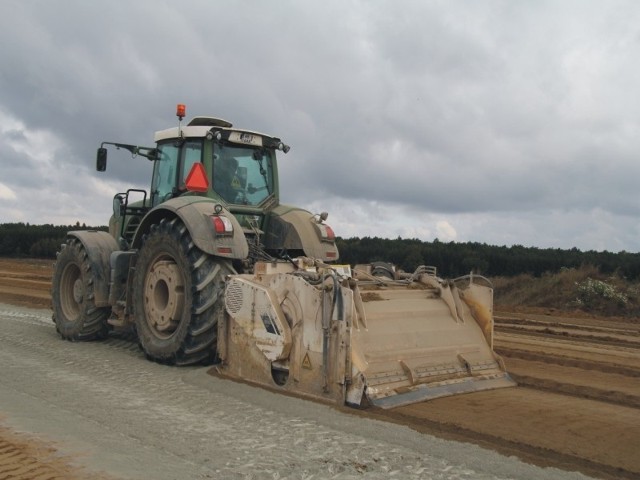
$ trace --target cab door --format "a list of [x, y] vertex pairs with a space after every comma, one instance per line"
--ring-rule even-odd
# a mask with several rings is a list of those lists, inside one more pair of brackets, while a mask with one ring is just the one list
[[157, 145], [158, 153], [157, 159], [154, 162], [154, 167], [151, 188], [151, 201], [153, 207], [171, 198], [175, 195], [177, 188], [177, 176], [179, 163], [180, 147], [177, 142], [173, 141]]
[[151, 189], [151, 202], [154, 207], [186, 191], [185, 183], [185, 179], [194, 164], [202, 161], [202, 139], [188, 139], [188, 140], [177, 142], [176, 140], [157, 144], [158, 153], [158, 157], [154, 164]]

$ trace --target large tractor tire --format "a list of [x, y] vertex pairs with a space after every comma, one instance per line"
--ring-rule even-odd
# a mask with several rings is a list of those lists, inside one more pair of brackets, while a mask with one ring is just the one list
[[160, 223], [152, 226], [141, 247], [136, 265], [133, 283], [134, 296], [133, 303], [136, 329], [141, 346], [148, 358], [160, 363], [186, 365], [211, 363], [214, 359], [217, 337], [218, 310], [223, 304], [217, 300], [223, 296], [225, 275], [235, 273], [229, 261], [205, 253], [195, 246], [185, 225], [178, 218], [169, 220], [163, 219]]
[[56, 329], [62, 338], [72, 341], [85, 341], [98, 340], [106, 338], [110, 329], [107, 320], [111, 311], [110, 307], [96, 307], [94, 299], [94, 279], [97, 272], [94, 271], [98, 266], [90, 262], [85, 248], [77, 238], [68, 237], [66, 245], [58, 255], [54, 271], [52, 283], [52, 295], [53, 319], [56, 325]]

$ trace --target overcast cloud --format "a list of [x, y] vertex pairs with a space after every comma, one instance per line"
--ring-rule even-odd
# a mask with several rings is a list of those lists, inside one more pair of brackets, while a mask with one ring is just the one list
[[291, 153], [280, 157], [281, 199], [316, 212], [329, 211], [329, 222], [340, 236], [373, 236], [484, 242], [500, 245], [639, 251], [640, 97], [640, 3], [633, 1], [285, 1], [139, 0], [99, 2], [56, 0], [1, 0], [0, 27], [0, 222], [107, 224], [113, 194], [131, 187], [149, 188], [151, 162], [112, 150], [108, 172], [95, 172], [95, 150], [103, 140], [152, 146], [153, 132], [176, 125], [175, 103], [187, 104], [187, 116], [208, 115], [229, 119], [237, 126], [273, 134], [292, 146]]

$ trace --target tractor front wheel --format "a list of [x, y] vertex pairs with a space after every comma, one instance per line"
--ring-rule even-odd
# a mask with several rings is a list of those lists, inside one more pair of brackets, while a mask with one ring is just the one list
[[62, 338], [73, 341], [86, 341], [102, 339], [106, 338], [110, 328], [107, 322], [110, 312], [110, 308], [96, 307], [94, 299], [94, 279], [97, 273], [93, 270], [98, 267], [89, 261], [85, 248], [78, 239], [69, 236], [67, 243], [58, 255], [54, 270], [52, 285], [52, 296], [53, 318], [58, 332]]

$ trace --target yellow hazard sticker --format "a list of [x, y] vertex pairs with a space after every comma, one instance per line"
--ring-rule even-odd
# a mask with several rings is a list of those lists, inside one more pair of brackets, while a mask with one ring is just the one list
[[240, 181], [239, 181], [238, 177], [234, 177], [231, 183], [231, 186], [236, 189], [240, 189], [241, 187]]
[[304, 358], [302, 362], [302, 367], [306, 369], [312, 369], [312, 367], [308, 353], [306, 353]]

